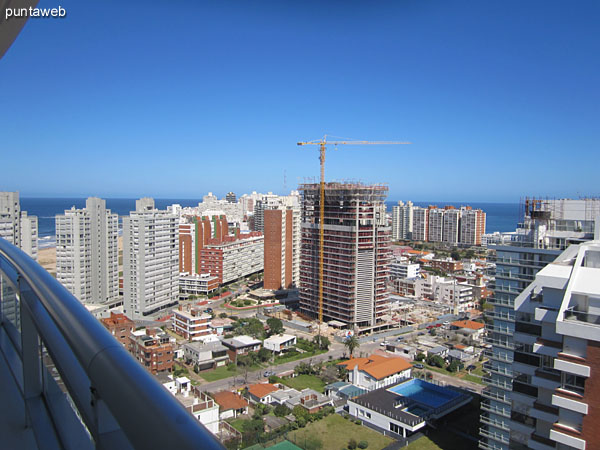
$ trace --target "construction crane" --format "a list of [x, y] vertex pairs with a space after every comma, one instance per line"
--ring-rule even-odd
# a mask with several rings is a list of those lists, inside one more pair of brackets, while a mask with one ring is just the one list
[[327, 134], [322, 139], [304, 142], [298, 142], [297, 146], [314, 145], [319, 145], [320, 175], [320, 215], [319, 238], [319, 279], [318, 304], [319, 336], [323, 319], [323, 289], [324, 267], [324, 214], [325, 192], [325, 158], [327, 145], [332, 145], [336, 147], [339, 145], [403, 145], [410, 144], [410, 142], [384, 141], [345, 140], [341, 141], [327, 141]]

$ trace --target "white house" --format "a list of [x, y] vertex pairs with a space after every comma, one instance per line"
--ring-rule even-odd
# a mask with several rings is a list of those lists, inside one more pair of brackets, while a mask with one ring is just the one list
[[349, 382], [356, 386], [370, 390], [375, 389], [393, 384], [410, 377], [412, 366], [407, 360], [399, 357], [385, 357], [377, 355], [372, 355], [366, 358], [355, 358], [337, 364], [344, 367], [349, 371], [348, 378]]
[[268, 404], [273, 402], [273, 398], [271, 394], [280, 389], [273, 384], [267, 383], [259, 383], [248, 386], [248, 396], [251, 402], [256, 403], [261, 403]]
[[213, 397], [215, 401], [219, 406], [219, 416], [221, 420], [229, 418], [235, 418], [239, 415], [248, 413], [248, 401], [237, 393], [229, 391], [223, 391], [214, 394]]
[[281, 335], [275, 335], [265, 339], [263, 343], [263, 347], [274, 352], [275, 353], [279, 353], [284, 350], [288, 349], [296, 345], [296, 336], [287, 334], [283, 334]]

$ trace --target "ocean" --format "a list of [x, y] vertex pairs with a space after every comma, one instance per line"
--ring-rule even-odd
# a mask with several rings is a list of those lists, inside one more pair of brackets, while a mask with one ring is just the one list
[[[38, 217], [38, 223], [40, 243], [41, 248], [54, 245], [55, 227], [55, 215], [60, 214], [74, 206], [79, 209], [85, 207], [86, 198], [32, 198], [22, 197], [20, 201], [22, 210]], [[440, 207], [451, 205], [457, 207], [469, 205], [475, 209], [482, 209], [486, 214], [486, 232], [490, 233], [496, 231], [503, 232], [514, 231], [519, 219], [519, 203], [513, 203], [446, 202], [412, 202], [417, 206], [426, 207], [430, 205], [436, 205]], [[120, 216], [128, 215], [130, 211], [135, 210], [135, 199], [113, 198], [106, 198], [107, 208]], [[157, 209], [163, 209], [172, 204], [179, 204], [185, 207], [197, 205], [203, 199], [154, 199]], [[392, 211], [392, 206], [396, 205], [397, 201], [386, 201], [388, 212]]]

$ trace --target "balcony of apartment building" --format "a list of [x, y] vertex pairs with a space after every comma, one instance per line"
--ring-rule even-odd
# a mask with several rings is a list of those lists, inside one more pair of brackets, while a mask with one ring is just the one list
[[2, 403], [0, 410], [0, 434], [3, 448], [75, 448], [79, 449], [108, 448], [130, 449], [137, 448], [197, 448], [200, 441], [204, 448], [222, 448], [221, 444], [167, 391], [161, 386], [85, 308], [76, 298], [26, 254], [0, 238], [0, 396]]

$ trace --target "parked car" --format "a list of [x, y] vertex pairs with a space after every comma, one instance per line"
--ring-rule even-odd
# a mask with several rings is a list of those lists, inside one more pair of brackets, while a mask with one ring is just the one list
[[203, 311], [206, 313], [212, 313], [213, 311], [213, 309], [209, 307], [210, 308], [207, 308]]
[[269, 377], [275, 375], [275, 372], [268, 370], [264, 372], [264, 377]]
[[424, 367], [425, 366], [421, 363], [416, 363], [412, 366], [414, 366], [414, 368], [419, 369], [423, 369]]
[[399, 341], [403, 341], [404, 339], [404, 337], [400, 337], [402, 336], [396, 338], [398, 339], [395, 340]]
[[470, 372], [471, 370], [475, 370], [477, 367], [474, 365], [470, 365], [466, 367], [466, 370]]
[[388, 344], [384, 341], [380, 343], [381, 344], [379, 345], [384, 347]]

